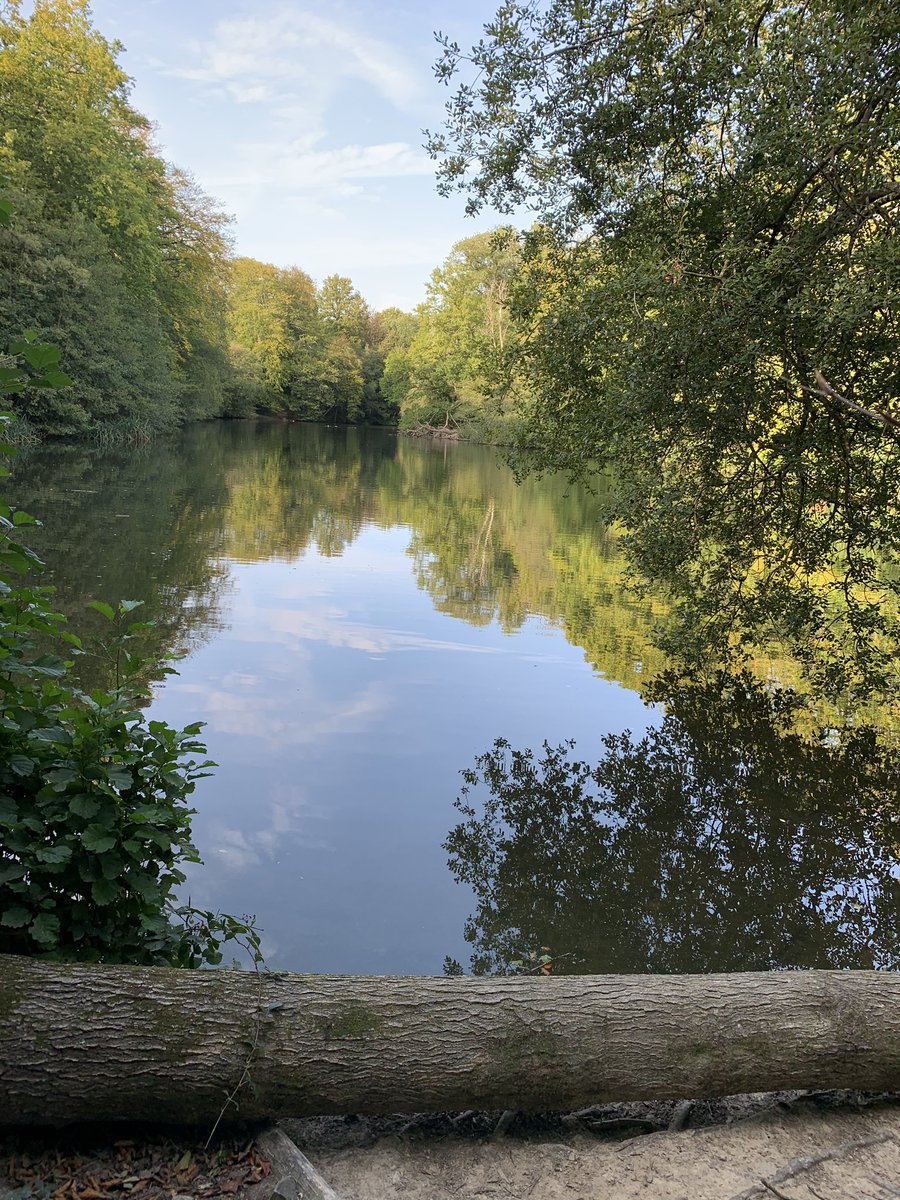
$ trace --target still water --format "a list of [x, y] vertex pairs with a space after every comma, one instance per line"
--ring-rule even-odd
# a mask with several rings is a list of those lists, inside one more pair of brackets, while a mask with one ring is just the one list
[[[26, 454], [15, 472], [15, 500], [45, 522], [32, 541], [50, 562], [61, 608], [83, 629], [87, 599], [142, 599], [155, 652], [185, 651], [178, 673], [156, 688], [152, 714], [179, 726], [201, 719], [216, 774], [197, 785], [194, 833], [205, 865], [192, 871], [187, 890], [196, 905], [255, 915], [271, 968], [362, 973], [440, 973], [446, 955], [475, 970], [504, 970], [549, 946], [560, 970], [705, 970], [799, 966], [898, 965], [898, 767], [879, 730], [820, 736], [773, 705], [771, 691], [718, 676], [644, 704], [640, 693], [667, 665], [650, 641], [666, 606], [628, 593], [616, 547], [598, 519], [596, 498], [555, 478], [518, 485], [490, 448], [416, 442], [388, 432], [246, 422], [193, 427], [138, 454], [53, 446]], [[500, 737], [523, 749], [575, 740], [575, 756], [601, 766], [587, 787], [554, 760], [495, 797], [481, 784], [470, 793], [468, 814], [454, 807], [465, 770]]]

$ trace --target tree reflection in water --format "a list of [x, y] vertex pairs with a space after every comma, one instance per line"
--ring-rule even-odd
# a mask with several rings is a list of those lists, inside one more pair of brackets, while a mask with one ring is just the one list
[[576, 760], [573, 743], [535, 753], [513, 749], [502, 739], [469, 770], [458, 806], [464, 818], [445, 843], [453, 876], [474, 889], [477, 906], [465, 930], [474, 974], [510, 973], [515, 963], [548, 946], [561, 973], [703, 972], [792, 968], [899, 968], [900, 964], [900, 883], [897, 867], [900, 826], [900, 762], [872, 727], [815, 728], [812, 706], [792, 691], [769, 688], [745, 673], [735, 677], [723, 671], [701, 682], [664, 674], [646, 696], [666, 707], [662, 723], [638, 740], [628, 732], [602, 739], [603, 753], [594, 765]]

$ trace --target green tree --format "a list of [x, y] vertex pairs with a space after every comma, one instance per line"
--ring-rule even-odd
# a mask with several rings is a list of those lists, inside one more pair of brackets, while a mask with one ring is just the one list
[[138, 303], [130, 292], [121, 266], [112, 258], [105, 235], [79, 212], [51, 220], [42, 202], [34, 195], [17, 197], [15, 221], [0, 230], [0, 338], [25, 327], [56, 344], [75, 379], [67, 388], [24, 392], [14, 400], [17, 418], [51, 434], [75, 434], [111, 424], [163, 428], [172, 426], [180, 418], [179, 389], [171, 371], [170, 349], [159, 318]]
[[515, 339], [509, 309], [510, 286], [519, 263], [519, 250], [510, 229], [499, 229], [462, 240], [455, 245], [444, 263], [431, 274], [426, 302], [419, 308], [417, 328], [407, 348], [397, 347], [387, 356], [385, 367], [387, 393], [400, 405], [402, 425], [489, 422], [502, 412], [506, 389], [503, 369]]
[[[23, 261], [35, 264], [31, 277], [6, 281], [9, 313], [26, 312], [35, 290], [48, 298], [41, 329], [67, 353], [78, 350], [78, 337], [102, 343], [94, 362], [81, 362], [77, 373], [81, 394], [58, 397], [45, 422], [33, 406], [29, 416], [54, 432], [71, 432], [83, 425], [103, 426], [130, 412], [129, 393], [145, 392], [140, 416], [148, 427], [163, 427], [181, 418], [214, 415], [220, 410], [226, 366], [222, 326], [215, 316], [222, 309], [228, 221], [185, 174], [167, 166], [155, 151], [148, 120], [130, 104], [131, 81], [118, 64], [119, 44], [109, 42], [92, 26], [87, 0], [38, 0], [27, 18], [17, 0], [0, 7], [0, 165], [27, 200], [28, 230], [34, 241]], [[117, 398], [117, 370], [107, 359], [103, 340], [123, 343], [125, 400]], [[16, 257], [22, 247], [6, 247], [7, 261]], [[16, 328], [4, 325], [0, 336], [13, 334]], [[59, 316], [73, 298], [72, 311]], [[169, 378], [160, 379], [161, 361]]]
[[320, 286], [317, 297], [319, 312], [329, 331], [342, 336], [360, 357], [371, 339], [371, 312], [367, 303], [353, 285], [349, 278], [334, 274], [327, 277]]
[[240, 257], [232, 264], [229, 289], [232, 359], [241, 375], [245, 396], [254, 393], [256, 409], [280, 412], [306, 420], [354, 423], [363, 415], [363, 379], [361, 330], [368, 330], [368, 309], [347, 280], [331, 276], [326, 294], [334, 300], [323, 316], [323, 302], [310, 277], [298, 268], [283, 269]]
[[527, 466], [554, 466], [581, 473], [609, 463], [617, 476], [611, 511], [628, 526], [630, 552], [641, 573], [667, 582], [682, 609], [681, 649], [697, 641], [724, 651], [734, 636], [786, 636], [832, 686], [849, 677], [884, 684], [897, 649], [894, 602], [900, 583], [900, 411], [897, 374], [900, 192], [896, 171], [900, 155], [900, 15], [893, 5], [735, 1], [717, 5], [621, 0], [525, 0], [505, 4], [469, 56], [447, 41], [438, 70], [446, 80], [473, 68], [449, 102], [445, 131], [431, 138], [443, 190], [466, 189], [470, 207], [530, 205], [543, 223], [525, 242], [529, 263], [514, 305], [529, 332], [519, 365], [531, 388], [520, 462]]

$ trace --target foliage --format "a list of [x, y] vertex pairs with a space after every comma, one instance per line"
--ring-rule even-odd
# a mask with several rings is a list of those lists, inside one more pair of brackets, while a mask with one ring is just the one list
[[55, 344], [74, 379], [65, 388], [22, 393], [15, 403], [16, 419], [27, 420], [51, 435], [69, 435], [100, 430], [123, 420], [141, 418], [157, 428], [171, 427], [180, 418], [179, 389], [171, 371], [170, 354], [160, 322], [130, 295], [122, 266], [111, 257], [107, 240], [100, 230], [79, 213], [52, 221], [36, 197], [16, 194], [16, 220], [9, 228], [0, 232], [0, 330], [15, 331], [26, 325]]
[[503, 375], [516, 334], [511, 321], [508, 302], [512, 281], [519, 265], [519, 251], [510, 229], [503, 228], [462, 240], [455, 245], [444, 264], [432, 273], [426, 301], [419, 309], [417, 326], [408, 344], [395, 347], [387, 357], [383, 388], [400, 409], [401, 426], [409, 428], [419, 423], [438, 424], [494, 423], [509, 404], [508, 379]]
[[75, 382], [49, 393], [23, 393], [14, 407], [21, 427], [61, 436], [88, 434], [105, 443], [134, 440], [192, 419], [277, 413], [312, 421], [392, 423], [398, 413], [380, 389], [386, 353], [378, 352], [383, 331], [350, 280], [333, 274], [317, 289], [306, 273], [230, 257], [229, 219], [186, 172], [163, 161], [153, 143], [151, 124], [131, 103], [131, 81], [118, 63], [122, 47], [93, 28], [88, 0], [40, 0], [29, 10], [16, 0], [0, 5], [0, 166], [15, 192], [17, 221], [0, 229], [0, 344], [17, 335], [23, 323], [60, 349]]
[[807, 702], [790, 690], [767, 687], [748, 676], [717, 672], [703, 680], [668, 674], [648, 691], [648, 700], [667, 704], [661, 722], [639, 739], [627, 732], [603, 737], [600, 756], [593, 763], [575, 758], [573, 742], [540, 751], [514, 749], [502, 738], [466, 772], [459, 806], [463, 819], [445, 842], [454, 876], [474, 890], [477, 907], [466, 927], [475, 974], [515, 972], [536, 945], [565, 949], [563, 971], [673, 973], [811, 967], [896, 969], [900, 961], [897, 935], [900, 895], [896, 873], [896, 801], [900, 780], [896, 748], [863, 723], [840, 731], [816, 723]]
[[237, 258], [231, 266], [229, 288], [229, 324], [233, 361], [244, 379], [244, 390], [236, 392], [240, 411], [245, 414], [253, 403], [253, 410], [281, 413], [305, 420], [350, 423], [360, 419], [363, 407], [362, 342], [357, 340], [364, 319], [368, 327], [368, 310], [348, 280], [330, 276], [325, 292], [318, 294], [310, 277], [297, 268], [283, 269], [247, 258]]
[[227, 363], [222, 322], [228, 220], [186, 175], [163, 162], [154, 149], [148, 120], [130, 105], [131, 82], [118, 64], [119, 44], [107, 42], [92, 26], [87, 0], [39, 0], [27, 18], [18, 2], [6, 3], [0, 12], [0, 168], [10, 176], [17, 197], [18, 221], [0, 233], [0, 339], [12, 337], [24, 322], [58, 346], [78, 383], [69, 389], [25, 400], [27, 420], [51, 433], [71, 433], [140, 416], [150, 427], [165, 428], [185, 418], [216, 415], [221, 411]]
[[[147, 625], [129, 620], [140, 601], [121, 601], [117, 610], [99, 601], [90, 606], [116, 629], [103, 649], [111, 670], [111, 687], [83, 692], [66, 677], [71, 665], [58, 652], [79, 653], [83, 646], [51, 604], [53, 589], [25, 584], [21, 577], [44, 569], [34, 552], [18, 541], [18, 529], [36, 523], [27, 513], [0, 501], [0, 828], [0, 951], [111, 962], [168, 963], [183, 966], [220, 962], [222, 942], [239, 941], [260, 961], [259, 937], [251, 922], [179, 905], [172, 893], [185, 879], [180, 864], [200, 861], [190, 839], [189, 796], [210, 762], [193, 757], [204, 753], [197, 724], [177, 732], [161, 721], [146, 721], [138, 708], [149, 663], [133, 652], [132, 641]], [[2, 393], [65, 388], [71, 380], [59, 370], [59, 351], [28, 334], [11, 345], [0, 378]], [[9, 219], [7, 206], [0, 208], [0, 224]], [[12, 446], [0, 443], [0, 454], [12, 454]]]
[[542, 222], [525, 240], [526, 269], [512, 305], [526, 337], [517, 367], [526, 380], [526, 434], [520, 448], [520, 466], [587, 472], [602, 463], [614, 467], [616, 485], [609, 511], [628, 528], [630, 554], [641, 575], [667, 582], [683, 613], [677, 649], [726, 650], [732, 638], [786, 637], [828, 685], [890, 683], [896, 651], [896, 599], [900, 585], [900, 412], [897, 383], [900, 188], [896, 176], [900, 138], [900, 15], [895, 6], [734, 0], [718, 5], [673, 5], [664, 0], [515, 0], [503, 6], [469, 55], [447, 39], [438, 72], [448, 82], [472, 67], [448, 102], [445, 131], [431, 138], [443, 189], [466, 189], [470, 207], [528, 205]]
[[149, 666], [129, 645], [146, 626], [129, 618], [140, 602], [124, 601], [116, 609], [97, 601], [91, 606], [114, 626], [114, 636], [103, 648], [112, 668], [114, 686], [85, 693], [68, 681], [68, 664], [57, 651], [79, 653], [81, 644], [51, 605], [52, 589], [21, 584], [15, 577], [42, 568], [35, 555], [18, 541], [14, 532], [34, 519], [4, 504], [0, 508], [0, 824], [4, 830], [0, 855], [0, 950], [55, 958], [190, 966], [221, 961], [221, 943], [235, 939], [259, 956], [259, 938], [251, 923], [179, 904], [172, 893], [185, 880], [180, 864], [200, 861], [190, 839], [189, 796], [207, 766], [197, 724], [177, 732], [161, 721], [146, 721], [139, 709], [139, 679]]

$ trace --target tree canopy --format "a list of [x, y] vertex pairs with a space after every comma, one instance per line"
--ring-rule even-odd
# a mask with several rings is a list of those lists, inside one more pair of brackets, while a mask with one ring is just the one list
[[520, 462], [527, 467], [562, 467], [577, 474], [608, 465], [615, 475], [610, 512], [626, 526], [631, 556], [641, 574], [666, 581], [684, 611], [681, 642], [725, 647], [745, 627], [754, 639], [776, 634], [817, 660], [828, 683], [888, 680], [894, 655], [900, 545], [900, 401], [898, 397], [898, 285], [900, 15], [894, 5], [735, 0], [713, 5], [651, 0], [510, 0], [468, 55], [446, 38], [437, 74], [455, 86], [443, 130], [430, 137], [443, 190], [465, 189], [470, 208], [530, 206], [541, 223], [524, 239], [527, 263], [512, 303], [522, 330], [517, 369], [528, 380]]
[[93, 27], [88, 0], [37, 0], [30, 12], [16, 0], [0, 3], [0, 171], [14, 198], [15, 219], [0, 231], [0, 345], [28, 327], [57, 345], [73, 383], [49, 395], [25, 394], [16, 401], [16, 424], [52, 434], [143, 437], [186, 420], [266, 411], [326, 421], [391, 421], [396, 411], [381, 393], [380, 325], [350, 280], [333, 274], [319, 287], [299, 268], [279, 268], [231, 256], [230, 219], [186, 172], [165, 162], [156, 148], [150, 123], [131, 103], [131, 81], [119, 64], [120, 47]]
[[385, 364], [385, 389], [399, 407], [402, 425], [451, 423], [495, 435], [505, 411], [509, 411], [511, 382], [506, 369], [514, 337], [509, 305], [512, 282], [520, 263], [520, 251], [511, 228], [505, 227], [471, 236], [456, 243], [443, 264], [432, 272], [425, 302], [418, 308], [416, 326], [407, 343], [394, 347]]

